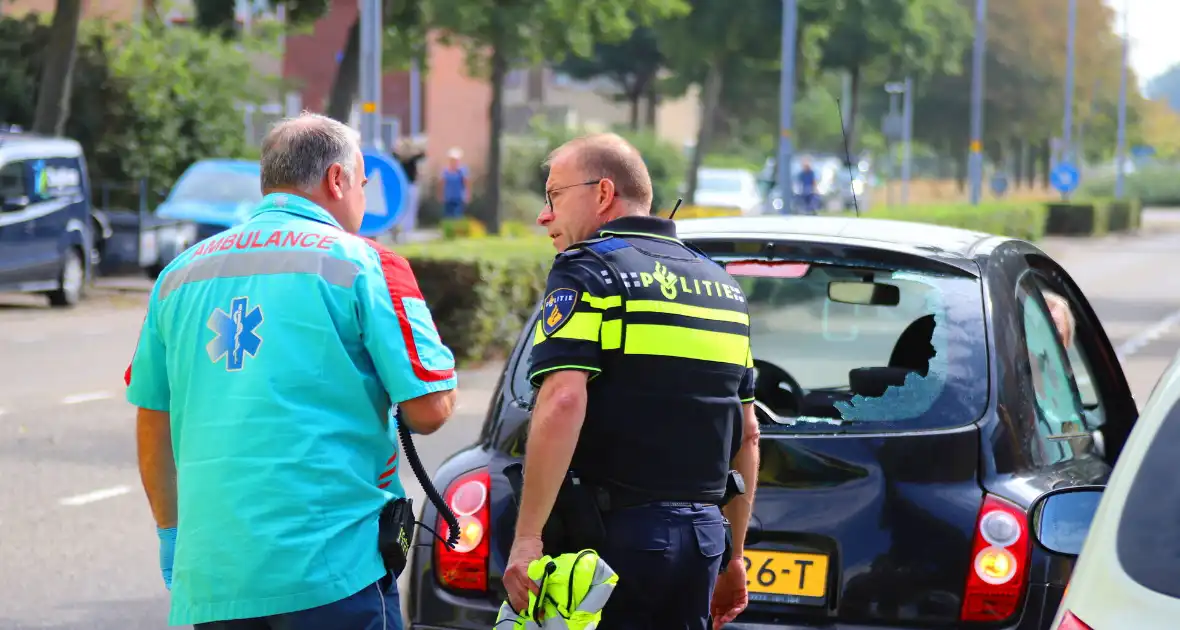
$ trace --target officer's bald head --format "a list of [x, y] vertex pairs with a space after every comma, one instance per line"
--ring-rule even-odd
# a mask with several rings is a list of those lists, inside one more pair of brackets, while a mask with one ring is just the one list
[[267, 194], [274, 192], [288, 192], [307, 198], [331, 213], [347, 231], [356, 233], [363, 217], [365, 202], [362, 187], [365, 182], [358, 134], [347, 125], [325, 116], [305, 112], [299, 116], [283, 120], [275, 125], [262, 141], [260, 161], [262, 193]]
[[601, 178], [613, 181], [617, 197], [627, 203], [629, 213], [646, 214], [650, 211], [653, 195], [651, 178], [643, 158], [637, 149], [621, 136], [611, 133], [588, 135], [573, 139], [560, 146], [550, 154], [545, 164], [550, 167], [556, 160], [568, 158], [572, 159], [578, 171], [587, 181]]

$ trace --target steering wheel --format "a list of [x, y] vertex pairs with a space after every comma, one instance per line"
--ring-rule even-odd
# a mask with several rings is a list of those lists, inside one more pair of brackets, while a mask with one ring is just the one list
[[755, 359], [753, 363], [756, 371], [755, 388], [755, 400], [762, 402], [770, 411], [779, 416], [797, 417], [802, 409], [802, 401], [806, 392], [788, 372], [774, 364], [763, 360]]

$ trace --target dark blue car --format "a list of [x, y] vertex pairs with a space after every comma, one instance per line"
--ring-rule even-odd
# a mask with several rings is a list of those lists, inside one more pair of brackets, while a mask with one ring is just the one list
[[[1104, 485], [1139, 413], [1107, 335], [1079, 287], [1048, 254], [1025, 241], [924, 224], [835, 217], [743, 217], [687, 220], [679, 223], [680, 236], [726, 267], [747, 298], [755, 367], [761, 465], [745, 553], [750, 607], [728, 627], [845, 630], [969, 629], [1046, 630], [1050, 625], [1076, 559], [1041, 547], [1030, 534], [1038, 498], [1060, 486]], [[450, 550], [420, 532], [409, 567], [408, 613], [411, 629], [480, 629], [492, 627], [505, 593], [501, 582], [512, 539], [517, 509], [506, 468], [523, 459], [534, 392], [526, 377], [536, 315], [522, 331], [501, 378], [479, 438], [442, 464], [432, 479], [459, 518], [459, 546]], [[1066, 340], [1058, 330], [1045, 295], [1062, 296], [1074, 315], [1076, 335]], [[447, 536], [433, 505], [425, 504], [421, 520]]]
[[73, 140], [17, 133], [0, 133], [0, 291], [43, 293], [53, 306], [73, 306], [83, 297], [90, 277], [95, 248], [95, 219], [91, 212], [90, 186], [81, 145]]

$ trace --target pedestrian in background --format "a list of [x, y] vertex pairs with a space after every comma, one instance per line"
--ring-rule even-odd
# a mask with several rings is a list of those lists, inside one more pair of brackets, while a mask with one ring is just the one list
[[246, 222], [198, 244], [167, 266], [153, 288], [136, 351], [125, 376], [128, 401], [137, 407], [137, 442], [140, 473], [157, 527], [163, 581], [171, 591], [170, 625], [195, 625], [198, 630], [338, 630], [400, 629], [402, 624], [395, 576], [389, 575], [378, 550], [378, 516], [387, 502], [405, 496], [396, 472], [398, 456], [390, 404], [400, 405], [403, 421], [418, 434], [436, 431], [452, 413], [456, 384], [452, 352], [442, 344], [407, 261], [357, 235], [365, 210], [363, 161], [355, 131], [327, 117], [306, 114], [278, 124], [263, 140], [261, 162], [262, 201]]
[[404, 235], [416, 229], [420, 194], [418, 183], [420, 164], [425, 157], [425, 152], [418, 138], [407, 138], [402, 139], [398, 146], [397, 157], [409, 183], [407, 198], [407, 205], [398, 223], [398, 232]]
[[471, 200], [471, 192], [468, 169], [462, 162], [462, 151], [458, 148], [451, 148], [448, 153], [448, 161], [439, 178], [439, 192], [440, 198], [443, 202], [443, 217], [447, 219], [457, 219], [462, 217]]

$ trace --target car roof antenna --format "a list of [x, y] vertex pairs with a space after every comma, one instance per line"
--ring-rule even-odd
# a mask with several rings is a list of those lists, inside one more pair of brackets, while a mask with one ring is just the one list
[[669, 216], [669, 220], [674, 219], [675, 214], [681, 205], [683, 200], [682, 198], [678, 198], [675, 205], [671, 211]]
[[856, 216], [859, 218], [859, 207], [856, 195], [854, 184], [855, 179], [852, 172], [852, 168], [848, 136], [846, 132], [844, 121], [843, 112], [839, 97], [834, 97], [837, 105], [837, 111], [840, 121], [843, 144], [848, 172], [850, 179], [849, 185], [851, 190]]

